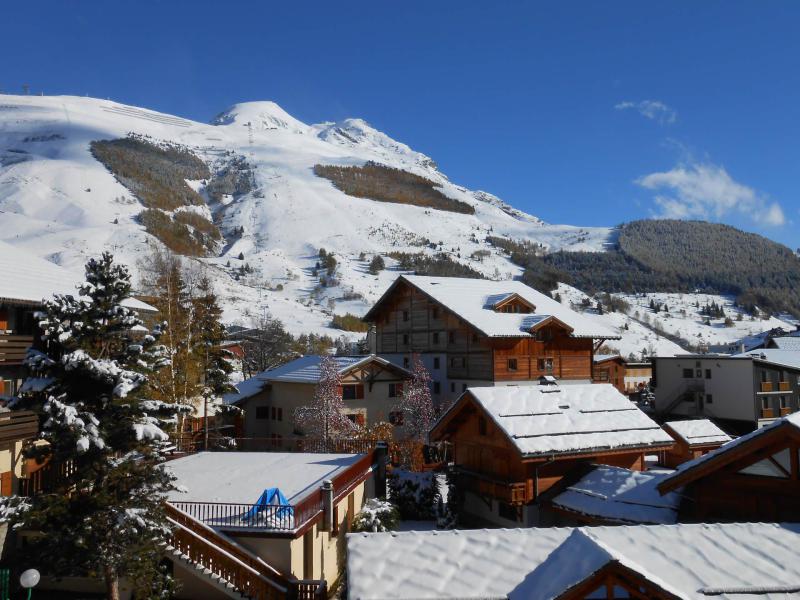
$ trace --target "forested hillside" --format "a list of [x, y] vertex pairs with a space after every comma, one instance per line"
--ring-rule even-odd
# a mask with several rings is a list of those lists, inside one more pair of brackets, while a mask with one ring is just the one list
[[506, 249], [513, 261], [526, 269], [525, 279], [549, 291], [555, 279], [566, 281], [588, 293], [607, 292], [699, 292], [735, 295], [739, 304], [749, 308], [756, 306], [771, 312], [788, 311], [800, 316], [800, 259], [788, 248], [758, 235], [744, 232], [726, 225], [704, 222], [672, 220], [642, 220], [621, 225], [615, 249], [605, 253], [585, 252], [557, 252], [543, 255], [536, 247], [502, 240], [494, 240], [495, 244]]

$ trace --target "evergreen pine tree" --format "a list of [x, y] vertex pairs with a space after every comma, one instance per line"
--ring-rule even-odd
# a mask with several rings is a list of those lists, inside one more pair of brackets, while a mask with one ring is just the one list
[[161, 425], [173, 419], [177, 406], [147, 399], [147, 377], [167, 364], [165, 348], [158, 343], [159, 330], [134, 339], [133, 328], [142, 324], [135, 314], [120, 303], [130, 296], [130, 277], [125, 267], [115, 264], [110, 253], [104, 253], [99, 260], [91, 259], [86, 266], [86, 283], [79, 288], [80, 296], [58, 295], [46, 302], [40, 324], [46, 351], [31, 351], [26, 363], [31, 375], [23, 387], [23, 394], [14, 407], [34, 410], [40, 415], [40, 439], [48, 442], [28, 447], [27, 455], [49, 463], [44, 467], [59, 475], [53, 479], [52, 487], [18, 503], [11, 525], [44, 534], [28, 538], [29, 542], [15, 554], [22, 564], [46, 565], [48, 574], [95, 576], [104, 578], [109, 599], [118, 600], [120, 578], [129, 578], [143, 598], [168, 594], [172, 579], [158, 567], [170, 530], [162, 505], [164, 494], [173, 489], [172, 478], [160, 465], [159, 448], [169, 439]]

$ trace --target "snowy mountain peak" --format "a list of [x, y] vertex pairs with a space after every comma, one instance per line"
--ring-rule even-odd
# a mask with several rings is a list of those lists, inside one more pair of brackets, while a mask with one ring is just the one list
[[245, 126], [249, 125], [256, 130], [268, 130], [281, 129], [303, 134], [308, 130], [308, 126], [291, 115], [276, 103], [272, 101], [253, 101], [236, 104], [224, 111], [212, 120], [212, 125], [240, 125]]

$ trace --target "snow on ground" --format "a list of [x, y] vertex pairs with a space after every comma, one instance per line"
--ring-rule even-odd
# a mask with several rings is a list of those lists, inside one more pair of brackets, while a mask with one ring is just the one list
[[[601, 250], [609, 238], [610, 229], [547, 224], [487, 193], [468, 190], [449, 181], [430, 159], [357, 119], [311, 125], [296, 120], [271, 101], [238, 104], [206, 124], [105, 100], [67, 96], [45, 97], [1, 95], [0, 108], [0, 238], [79, 273], [87, 258], [109, 248], [133, 269], [154, 240], [135, 219], [144, 207], [88, 152], [92, 140], [120, 138], [132, 133], [184, 145], [210, 164], [217, 164], [231, 153], [242, 156], [254, 167], [256, 190], [210, 207], [228, 240], [220, 256], [202, 260], [223, 296], [226, 320], [249, 326], [265, 310], [284, 321], [289, 332], [342, 333], [329, 327], [332, 312], [363, 314], [398, 273], [388, 270], [376, 275], [368, 274], [368, 262], [376, 252], [445, 252], [494, 278], [510, 278], [520, 271], [485, 241], [488, 234], [534, 240], [551, 249]], [[474, 216], [349, 197], [312, 173], [314, 164], [361, 164], [370, 160], [419, 174], [436, 182], [447, 196], [475, 206]], [[320, 246], [337, 254], [340, 286], [320, 289], [312, 271]], [[255, 272], [236, 281], [232, 272], [247, 263]], [[478, 250], [489, 250], [488, 257], [470, 258]], [[201, 194], [200, 182], [189, 182]]]
[[[638, 360], [644, 353], [650, 356], [671, 356], [685, 352], [693, 347], [700, 347], [733, 342], [743, 337], [777, 327], [783, 327], [786, 331], [794, 329], [793, 323], [774, 317], [764, 319], [753, 317], [734, 305], [734, 298], [722, 295], [673, 293], [614, 294], [629, 304], [628, 312], [606, 312], [600, 315], [596, 309], [597, 299], [569, 285], [559, 284], [556, 292], [564, 303], [620, 334], [623, 339], [606, 342], [599, 352], [619, 354], [626, 358], [633, 354]], [[715, 302], [733, 322], [725, 326], [725, 318], [709, 318], [700, 312], [702, 308]], [[669, 310], [661, 309], [657, 312], [650, 308], [650, 300]], [[684, 341], [677, 342], [660, 335], [659, 331], [664, 332], [670, 336]], [[588, 307], [583, 305], [588, 301]]]

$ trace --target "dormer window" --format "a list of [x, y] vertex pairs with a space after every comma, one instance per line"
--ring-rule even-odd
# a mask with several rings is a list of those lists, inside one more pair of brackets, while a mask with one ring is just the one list
[[512, 293], [493, 303], [493, 309], [497, 312], [504, 313], [527, 314], [535, 312], [536, 308], [533, 304], [518, 294], [516, 293]]

